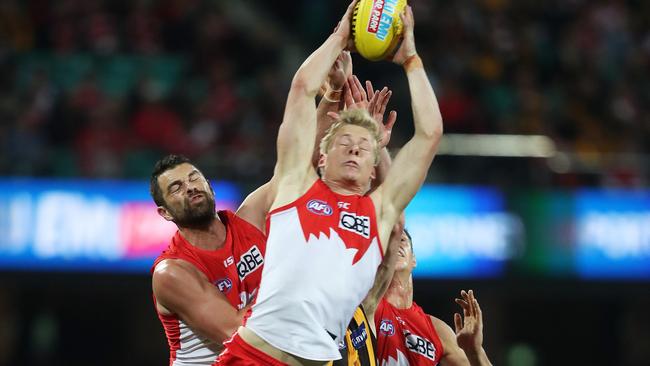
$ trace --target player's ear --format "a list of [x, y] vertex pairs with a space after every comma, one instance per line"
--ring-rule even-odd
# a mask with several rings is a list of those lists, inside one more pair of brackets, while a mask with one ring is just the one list
[[325, 154], [321, 153], [319, 157], [318, 164], [318, 168], [324, 168], [327, 158], [327, 154]]
[[370, 174], [370, 178], [373, 180], [376, 179], [376, 171], [377, 167], [375, 166], [373, 166]]
[[158, 206], [157, 209], [157, 213], [166, 220], [169, 221], [173, 221], [173, 217], [172, 216], [166, 208], [162, 206]]

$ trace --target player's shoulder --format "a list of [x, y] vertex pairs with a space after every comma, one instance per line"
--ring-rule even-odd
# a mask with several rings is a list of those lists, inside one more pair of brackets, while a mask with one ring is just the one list
[[219, 216], [224, 224], [228, 230], [234, 230], [247, 235], [265, 236], [262, 230], [246, 218], [229, 210], [220, 210], [218, 212]]
[[162, 287], [174, 287], [186, 283], [190, 280], [200, 280], [203, 274], [192, 264], [182, 259], [172, 258], [162, 260], [162, 261], [157, 264], [153, 271], [152, 278], [154, 289]]
[[451, 337], [455, 337], [455, 334], [451, 327], [445, 322], [442, 320], [432, 315], [427, 314], [427, 315], [431, 322], [434, 328], [434, 329], [439, 336], [443, 338]]

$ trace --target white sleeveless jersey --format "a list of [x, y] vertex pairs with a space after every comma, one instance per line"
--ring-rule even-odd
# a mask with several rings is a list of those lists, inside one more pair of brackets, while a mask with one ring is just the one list
[[345, 330], [357, 307], [365, 297], [373, 284], [376, 271], [382, 259], [382, 251], [377, 228], [374, 204], [369, 196], [351, 195], [347, 196], [334, 193], [319, 179], [304, 195], [292, 203], [274, 210], [269, 214], [267, 225], [268, 235], [266, 255], [259, 292], [250, 316], [244, 325], [274, 347], [291, 354], [310, 360], [340, 360], [339, 343], [344, 342]]

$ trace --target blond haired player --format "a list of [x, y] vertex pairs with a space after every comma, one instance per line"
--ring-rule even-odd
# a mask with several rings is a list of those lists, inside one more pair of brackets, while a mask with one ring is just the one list
[[[378, 159], [380, 134], [369, 113], [358, 110], [345, 111], [330, 129], [321, 144], [320, 178], [311, 164], [311, 153], [316, 132], [316, 111], [314, 99], [335, 61], [350, 40], [350, 21], [354, 1], [347, 10], [335, 32], [300, 67], [293, 79], [277, 141], [278, 161], [269, 187], [272, 199], [267, 228], [268, 236], [265, 266], [257, 300], [246, 323], [226, 345], [226, 350], [219, 356], [218, 364], [229, 365], [321, 365], [330, 360], [340, 358], [338, 346], [355, 309], [370, 289], [394, 224], [402, 211], [423, 183], [442, 134], [442, 120], [436, 99], [415, 48], [413, 37], [406, 37], [392, 61], [404, 67], [409, 83], [414, 119], [415, 133], [411, 140], [401, 149], [383, 183], [367, 195]], [[412, 21], [406, 25], [406, 32], [412, 32]]]

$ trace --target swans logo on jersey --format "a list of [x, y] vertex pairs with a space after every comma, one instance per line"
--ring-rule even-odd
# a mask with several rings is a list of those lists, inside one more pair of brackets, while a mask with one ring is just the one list
[[339, 227], [346, 230], [360, 235], [367, 239], [370, 235], [370, 220], [368, 216], [358, 216], [354, 213], [342, 211], [341, 212]]
[[239, 261], [237, 264], [237, 270], [240, 280], [243, 280], [249, 274], [253, 272], [257, 269], [263, 264], [264, 260], [262, 255], [260, 251], [257, 246], [253, 245], [248, 251], [241, 256]]
[[307, 202], [307, 209], [311, 212], [315, 214], [324, 216], [328, 216], [332, 215], [333, 211], [333, 209], [325, 202], [320, 200], [314, 199], [311, 200]]
[[406, 330], [404, 330], [405, 342], [406, 347], [409, 351], [414, 352], [428, 358], [433, 361], [435, 358], [436, 349], [432, 342], [424, 338], [417, 335], [413, 334]]
[[221, 292], [225, 294], [229, 292], [232, 288], [232, 281], [228, 278], [223, 278], [215, 281], [215, 284]]
[[395, 333], [395, 329], [393, 324], [392, 321], [386, 319], [382, 319], [379, 329], [381, 333], [387, 336], [391, 336]]
[[362, 323], [357, 329], [353, 330], [350, 334], [350, 338], [352, 342], [353, 347], [358, 350], [359, 349], [364, 346], [366, 341], [368, 337], [367, 332], [365, 327], [365, 323]]

